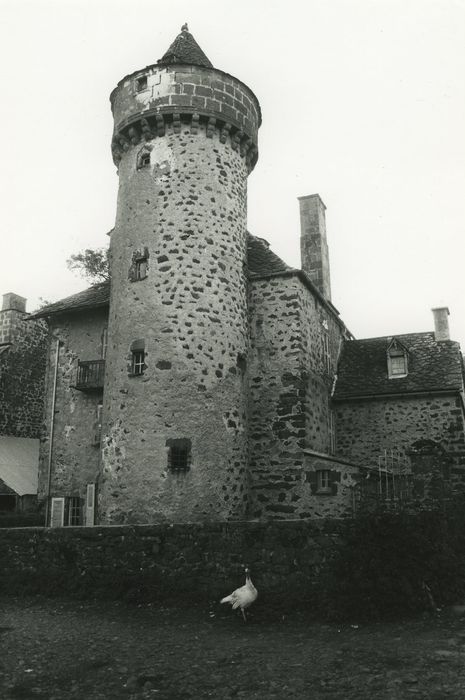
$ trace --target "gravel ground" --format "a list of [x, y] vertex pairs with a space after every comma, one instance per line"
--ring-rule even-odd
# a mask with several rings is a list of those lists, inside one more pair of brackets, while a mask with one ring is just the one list
[[125, 603], [60, 601], [40, 598], [3, 598], [0, 602], [0, 697], [4, 699], [90, 700], [151, 698], [181, 700], [185, 698], [246, 699], [259, 700], [298, 698], [384, 699], [423, 698], [437, 700], [465, 698], [465, 620], [460, 609], [401, 623], [354, 625], [318, 624], [295, 612], [275, 618], [257, 605], [246, 625], [239, 614], [215, 602], [208, 606], [161, 607], [157, 605], [130, 605]]

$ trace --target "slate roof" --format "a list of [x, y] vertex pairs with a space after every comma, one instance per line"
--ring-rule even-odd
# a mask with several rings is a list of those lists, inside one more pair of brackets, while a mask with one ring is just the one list
[[213, 69], [213, 65], [204, 53], [192, 35], [187, 29], [187, 25], [182, 30], [160, 60], [157, 65], [184, 64], [196, 65]]
[[[377, 338], [345, 341], [339, 361], [336, 386], [333, 398], [337, 400], [359, 397], [381, 396], [400, 393], [405, 394], [422, 392], [455, 391], [462, 389], [462, 364], [459, 344], [452, 341], [436, 341], [433, 332], [424, 332]], [[394, 336], [408, 350], [408, 376], [392, 379], [388, 379], [387, 362], [387, 349]]]
[[[76, 311], [108, 306], [110, 297], [110, 282], [104, 282], [95, 285], [81, 292], [65, 298], [42, 308], [37, 313], [33, 314], [28, 318], [39, 318], [65, 312]], [[250, 277], [269, 275], [291, 270], [269, 247], [268, 243], [263, 239], [255, 237], [248, 233], [247, 259]]]
[[249, 232], [248, 236], [247, 255], [249, 274], [252, 276], [261, 276], [281, 273], [292, 269], [273, 252], [269, 247], [268, 242], [261, 238], [253, 236]]
[[108, 306], [110, 295], [110, 281], [97, 284], [83, 291], [65, 298], [54, 303], [47, 305], [34, 314], [28, 317], [31, 319], [45, 317], [63, 312], [84, 310]]

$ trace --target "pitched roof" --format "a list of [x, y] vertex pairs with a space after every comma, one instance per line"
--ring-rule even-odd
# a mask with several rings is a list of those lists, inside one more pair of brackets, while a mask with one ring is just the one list
[[404, 393], [408, 394], [429, 391], [460, 390], [463, 386], [461, 357], [459, 344], [452, 341], [436, 341], [433, 332], [426, 332], [399, 335], [395, 337], [408, 351], [408, 373], [406, 377], [388, 378], [387, 361], [387, 348], [393, 340], [393, 336], [367, 339], [345, 341], [339, 361], [336, 386], [333, 398], [339, 400], [348, 398], [376, 396]]
[[20, 496], [27, 494], [37, 494], [38, 481], [39, 439], [11, 437], [9, 436], [0, 436], [0, 479]]
[[44, 317], [62, 312], [75, 311], [108, 306], [110, 295], [110, 282], [108, 281], [102, 283], [96, 284], [85, 290], [43, 307], [28, 318], [32, 319]]
[[[33, 314], [28, 318], [40, 318], [64, 312], [77, 311], [108, 306], [110, 297], [110, 281], [94, 285], [83, 291], [48, 305]], [[264, 239], [255, 237], [248, 233], [247, 257], [249, 273], [252, 277], [278, 273], [291, 270], [269, 247], [268, 243]]]
[[181, 32], [158, 62], [159, 65], [180, 64], [187, 64], [200, 66], [209, 68], [213, 68], [213, 65], [204, 53], [192, 35], [188, 30], [186, 23], [183, 27]]
[[287, 271], [292, 269], [273, 252], [269, 247], [268, 242], [264, 239], [253, 236], [248, 232], [247, 258], [249, 273], [252, 276], [258, 276], [276, 274]]

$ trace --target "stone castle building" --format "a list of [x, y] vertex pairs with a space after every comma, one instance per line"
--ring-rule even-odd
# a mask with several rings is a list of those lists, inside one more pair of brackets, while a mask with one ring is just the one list
[[253, 92], [241, 81], [213, 66], [185, 27], [159, 62], [123, 78], [110, 96], [115, 125], [111, 151], [120, 177], [115, 227], [110, 234], [111, 280], [43, 308], [35, 317], [47, 319], [51, 337], [48, 356], [45, 425], [49, 427], [42, 443], [39, 496], [46, 505], [50, 524], [104, 524], [268, 518], [303, 518], [350, 513], [357, 487], [368, 471], [380, 472], [379, 456], [393, 450], [404, 459], [416, 441], [431, 439], [442, 447], [459, 470], [465, 451], [462, 361], [458, 344], [431, 333], [355, 341], [332, 304], [324, 205], [318, 194], [300, 198], [302, 270], [291, 268], [272, 252], [265, 241], [247, 232], [247, 177], [257, 162], [261, 108]]

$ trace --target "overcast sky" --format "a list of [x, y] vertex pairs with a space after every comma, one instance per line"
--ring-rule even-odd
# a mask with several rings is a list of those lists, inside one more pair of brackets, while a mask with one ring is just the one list
[[275, 252], [291, 265], [300, 266], [298, 196], [318, 192], [326, 204], [333, 301], [356, 338], [432, 330], [431, 306], [449, 305], [451, 334], [465, 348], [465, 20], [465, 0], [237, 0], [233, 3], [144, 0], [0, 0], [1, 144], [0, 196], [2, 241], [0, 261], [0, 293], [13, 291], [28, 298], [28, 311], [38, 306], [40, 296], [50, 302], [84, 289], [87, 283], [66, 269], [66, 258], [84, 248], [105, 246], [115, 218], [117, 175], [109, 153], [113, 125], [108, 96], [122, 76], [159, 60], [185, 23], [214, 66], [239, 78], [255, 92], [262, 106], [263, 124], [259, 134], [260, 159], [249, 179], [249, 231], [268, 240]]

